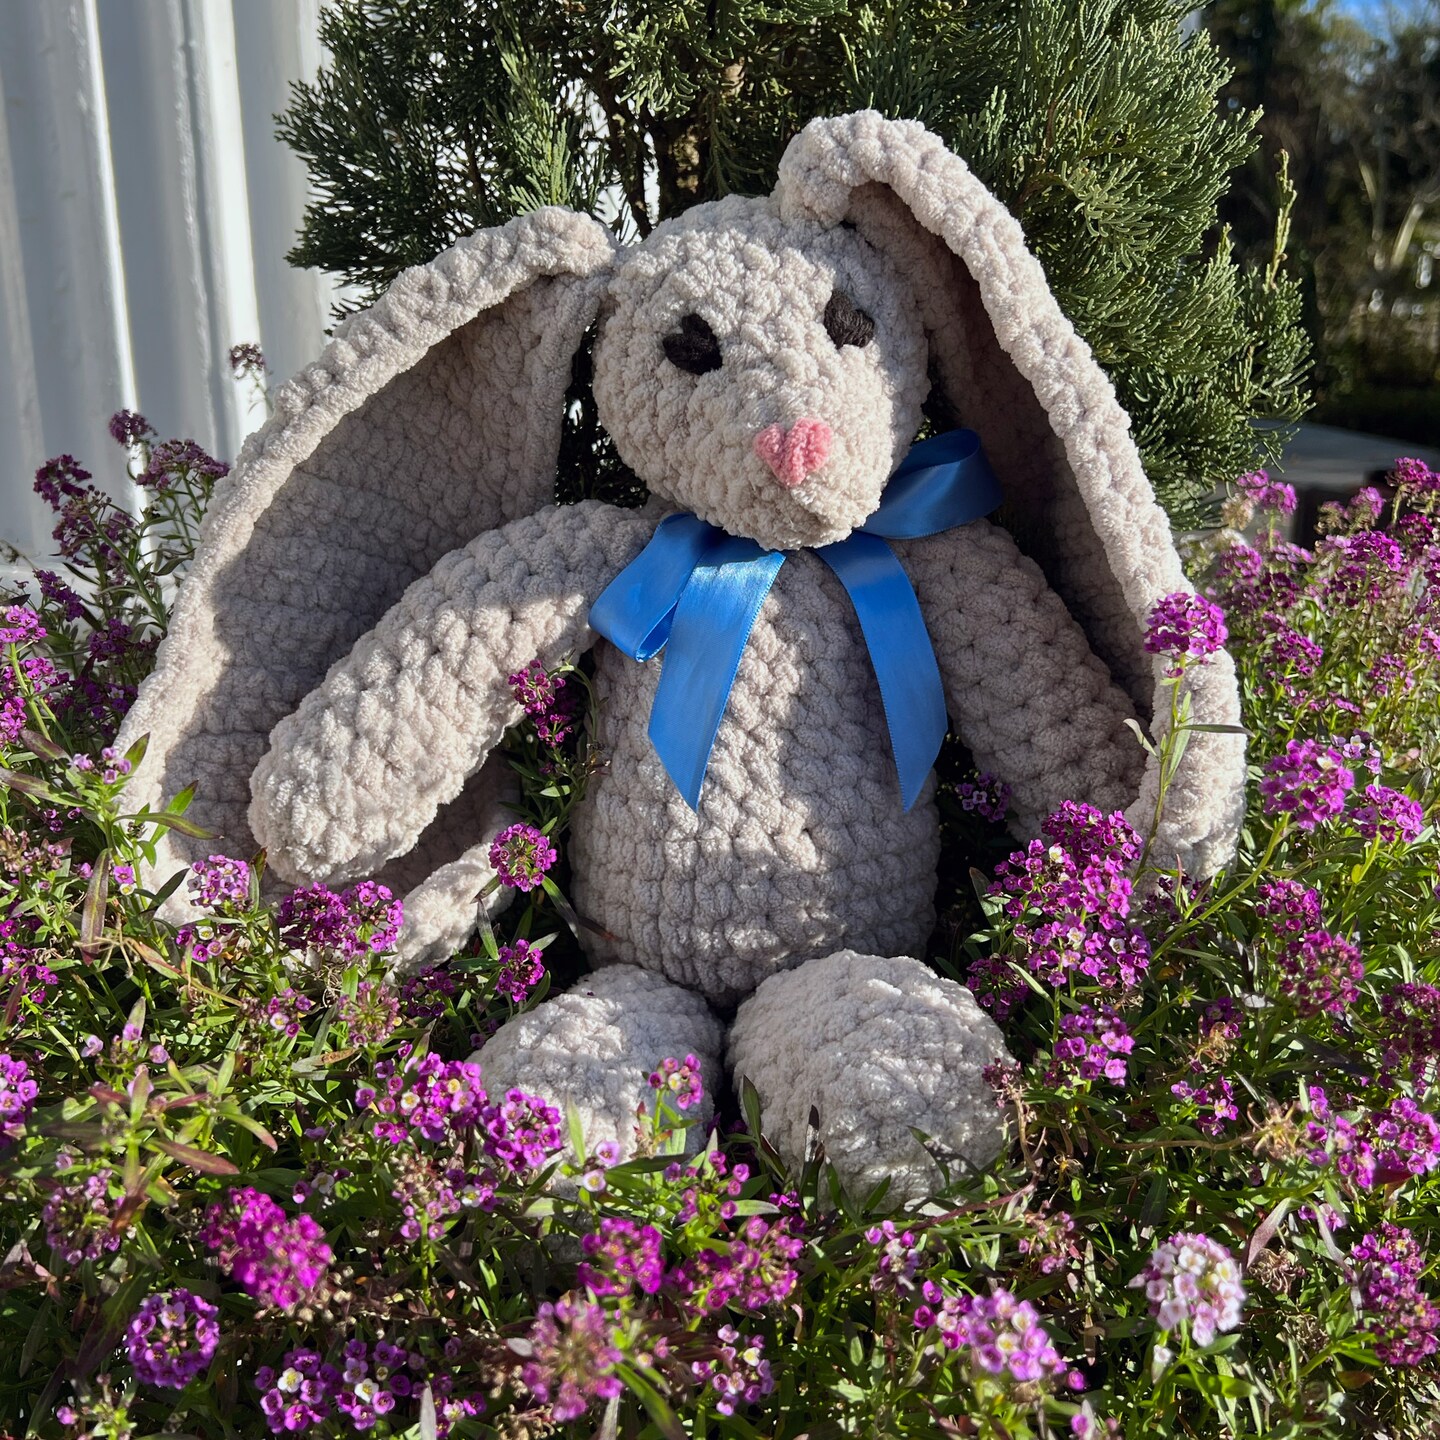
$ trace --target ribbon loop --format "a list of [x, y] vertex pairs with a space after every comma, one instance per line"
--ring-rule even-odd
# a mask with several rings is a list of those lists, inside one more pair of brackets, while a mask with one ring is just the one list
[[[739, 665], [756, 619], [788, 554], [733, 536], [687, 513], [664, 519], [642, 553], [605, 590], [590, 609], [589, 624], [631, 658], [643, 662], [666, 650], [649, 724], [649, 736], [665, 768], [692, 809], [697, 808], [704, 777]], [[886, 539], [926, 537], [982, 517], [1001, 503], [1000, 487], [973, 431], [952, 431], [913, 446], [891, 479], [876, 511], [850, 537], [816, 551], [841, 581], [856, 612], [877, 679], [906, 811], [917, 801], [947, 730], [943, 683], [914, 588]]]

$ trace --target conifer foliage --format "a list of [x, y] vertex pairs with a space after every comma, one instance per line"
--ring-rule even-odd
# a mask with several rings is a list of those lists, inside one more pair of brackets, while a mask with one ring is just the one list
[[[498, 0], [348, 0], [323, 12], [322, 31], [332, 59], [311, 85], [297, 84], [278, 133], [308, 164], [316, 194], [290, 260], [337, 273], [372, 299], [396, 274], [474, 229], [551, 202], [601, 214], [631, 240], [693, 204], [733, 192], [768, 191], [785, 144], [812, 116], [872, 106], [891, 116], [917, 118], [941, 135], [1019, 217], [1063, 307], [1115, 381], [1159, 493], [1178, 524], [1194, 523], [1214, 485], [1271, 458], [1284, 431], [1255, 421], [1295, 419], [1304, 407], [1307, 354], [1297, 289], [1282, 267], [1286, 217], [1282, 214], [1271, 257], [1254, 268], [1238, 264], [1216, 222], [1218, 200], [1254, 146], [1252, 114], [1216, 106], [1229, 71], [1177, 0], [906, 0], [886, 5], [839, 0], [562, 0], [536, 7]], [[580, 356], [564, 454], [567, 489], [612, 494], [626, 482], [583, 397], [586, 358]]]

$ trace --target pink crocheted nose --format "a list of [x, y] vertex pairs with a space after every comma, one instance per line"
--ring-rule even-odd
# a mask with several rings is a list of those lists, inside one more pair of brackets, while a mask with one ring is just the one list
[[823, 466], [828, 457], [833, 436], [830, 426], [820, 420], [801, 418], [788, 429], [779, 424], [773, 424], [756, 434], [753, 444], [754, 451], [768, 466], [783, 487], [791, 489], [801, 485], [809, 474]]

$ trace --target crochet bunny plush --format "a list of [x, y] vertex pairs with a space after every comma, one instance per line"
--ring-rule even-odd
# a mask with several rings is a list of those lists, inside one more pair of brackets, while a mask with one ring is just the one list
[[[727, 1067], [755, 1084], [781, 1151], [801, 1154], [814, 1109], [827, 1155], [855, 1191], [888, 1179], [892, 1200], [920, 1197], [939, 1181], [932, 1150], [985, 1164], [1004, 1139], [984, 1068], [1005, 1054], [999, 1031], [964, 989], [919, 962], [933, 921], [939, 834], [928, 750], [912, 732], [955, 729], [981, 766], [1010, 783], [1018, 837], [1065, 799], [1126, 811], [1142, 831], [1153, 826], [1159, 777], [1126, 722], [1159, 728], [1163, 663], [1143, 650], [1144, 621], [1160, 595], [1188, 588], [1111, 387], [1056, 305], [1015, 221], [941, 142], [918, 125], [867, 113], [813, 122], [787, 149], [773, 195], [699, 205], [625, 249], [595, 220], [550, 208], [474, 236], [399, 279], [372, 309], [344, 323], [321, 361], [288, 384], [216, 501], [160, 656], [121, 737], [152, 736], [137, 782], [143, 799], [197, 780], [196, 813], [237, 852], [263, 844], [272, 870], [292, 883], [375, 875], [406, 891], [405, 960], [448, 954], [471, 929], [509, 792], [492, 752], [519, 711], [506, 677], [536, 658], [548, 667], [593, 647], [601, 769], [574, 819], [569, 852], [593, 975], [502, 1028], [479, 1054], [490, 1087], [516, 1085], [579, 1108], [589, 1143], [631, 1140], [648, 1073], [663, 1056], [696, 1056], [709, 1105]], [[1151, 848], [1201, 876], [1228, 858], [1242, 810], [1243, 754], [1235, 734], [1194, 733]], [[640, 510], [552, 501], [568, 361], [593, 323], [597, 414], [651, 498]], [[926, 417], [942, 432], [965, 424], [981, 504], [942, 505], [943, 482], [906, 459]], [[1223, 655], [1194, 675], [1193, 718], [1223, 727], [1239, 718], [1233, 670]], [[627, 645], [612, 621], [628, 611], [640, 639]], [[175, 833], [159, 865], [191, 857]]]

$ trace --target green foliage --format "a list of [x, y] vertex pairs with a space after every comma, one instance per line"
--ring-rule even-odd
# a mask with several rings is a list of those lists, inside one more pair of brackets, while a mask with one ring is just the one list
[[[1222, 216], [1233, 225], [1242, 255], [1266, 254], [1282, 200], [1274, 181], [1278, 159], [1285, 154], [1299, 193], [1293, 212], [1293, 260], [1307, 297], [1306, 325], [1317, 342], [1317, 386], [1333, 421], [1439, 444], [1440, 343], [1431, 275], [1440, 238], [1440, 11], [1434, 0], [1364, 11], [1325, 0], [1210, 0], [1204, 23], [1234, 72], [1222, 93], [1229, 105], [1260, 111], [1261, 148], [1244, 163], [1222, 205]], [[1386, 395], [1398, 386], [1423, 392], [1428, 404], [1399, 431]]]
[[[523, 1127], [476, 1099], [474, 1037], [544, 996], [548, 975], [515, 988], [498, 935], [410, 979], [386, 974], [394, 916], [369, 886], [335, 908], [312, 892], [262, 904], [263, 858], [206, 862], [148, 892], [135, 873], [163, 827], [187, 827], [184, 794], [155, 814], [126, 808], [126, 770], [142, 756], [107, 753], [70, 664], [96, 685], [144, 671], [170, 595], [144, 560], [182, 572], [209, 486], [199, 452], [143, 440], [133, 453], [153, 504], [133, 533], [69, 476], [60, 519], [76, 584], [105, 591], [98, 662], [70, 592], [51, 581], [0, 612], [0, 907], [0, 1431], [79, 1440], [195, 1434], [249, 1440], [274, 1426], [261, 1397], [295, 1403], [302, 1364], [333, 1365], [325, 1412], [288, 1432], [332, 1438], [360, 1431], [344, 1404], [385, 1380], [395, 1404], [366, 1428], [383, 1436], [766, 1437], [1058, 1437], [1426, 1435], [1440, 1418], [1438, 1281], [1424, 1273], [1440, 1239], [1440, 957], [1437, 953], [1440, 637], [1429, 622], [1440, 573], [1439, 478], [1408, 464], [1390, 517], [1374, 495], [1325, 517], [1331, 538], [1311, 556], [1283, 543], [1271, 515], [1253, 547], [1224, 532], [1195, 550], [1196, 575], [1227, 607], [1257, 779], [1234, 864], [1206, 885], [1165, 869], [1121, 819], [1067, 806], [998, 876], [954, 870], [939, 899], [953, 913], [974, 879], [979, 919], [932, 958], [996, 1007], [1017, 1063], [990, 1072], [1014, 1143], [983, 1172], [936, 1147], [937, 1195], [882, 1227], [886, 1195], [845, 1196], [818, 1145], [798, 1172], [781, 1163], [752, 1090], [687, 1163], [686, 1063], [656, 1056], [655, 1105], [638, 1118], [633, 1158], [616, 1160], [536, 1100]], [[1244, 1266], [1245, 1307], [1211, 1336], [1187, 1313], [1166, 1317], [1136, 1280], [1168, 1238], [1198, 1231]], [[531, 821], [557, 839], [598, 760], [575, 728], [580, 707], [549, 698], [543, 718], [509, 737]], [[217, 1308], [216, 1346], [183, 1389], [145, 1378], [130, 1340], [145, 1300], [182, 1288]], [[278, 1301], [228, 1260], [209, 1217], [268, 1203], [310, 1231], [271, 1234], [266, 1259], [299, 1275], [297, 1254], [328, 1254], [298, 1299]], [[1076, 1379], [1021, 1379], [960, 1329], [971, 1304], [1011, 1339], [1032, 1333]], [[994, 781], [959, 784], [942, 797], [957, 845], [1003, 854]], [[510, 942], [571, 919], [554, 870], [503, 918]], [[1176, 658], [1162, 774], [1184, 774], [1192, 653]], [[1320, 766], [1305, 791], [1277, 786], [1276, 755], [1309, 741]], [[382, 1340], [402, 1348], [405, 1366], [342, 1383], [342, 1369]], [[1398, 1225], [1417, 1258], [1379, 1283], [1365, 1248], [1398, 1244]], [[202, 913], [179, 930], [158, 914], [162, 897], [184, 882]], [[107, 616], [151, 617], [119, 660]], [[1364, 955], [1337, 969], [1314, 926]], [[1103, 1016], [1084, 1061], [1072, 1044], [1087, 1017]], [[1256, 480], [1226, 518], [1250, 526]], [[573, 669], [564, 693], [589, 696]]]
[[[947, 140], [1020, 218], [1063, 307], [1116, 381], [1158, 492], [1179, 523], [1190, 524], [1217, 483], [1276, 454], [1284, 430], [1256, 430], [1254, 419], [1294, 419], [1304, 410], [1306, 353], [1296, 288], [1279, 265], [1284, 220], [1271, 224], [1273, 246], [1250, 268], [1213, 238], [1218, 199], [1253, 146], [1252, 115], [1216, 109], [1227, 71], [1204, 35], [1186, 34], [1177, 0], [915, 0], [869, 5], [847, 0], [644, 0], [604, 7], [581, 0], [519, 11], [503, 0], [355, 0], [324, 12], [324, 37], [334, 57], [312, 86], [297, 85], [279, 133], [308, 163], [316, 193], [291, 262], [334, 270], [372, 299], [405, 266], [428, 258], [462, 235], [544, 202], [598, 211], [630, 240], [692, 204], [732, 192], [767, 192], [786, 143], [811, 117], [867, 106], [924, 122]], [[611, 459], [586, 459], [604, 444], [590, 416], [571, 424], [564, 454], [587, 488], [624, 486]]]

